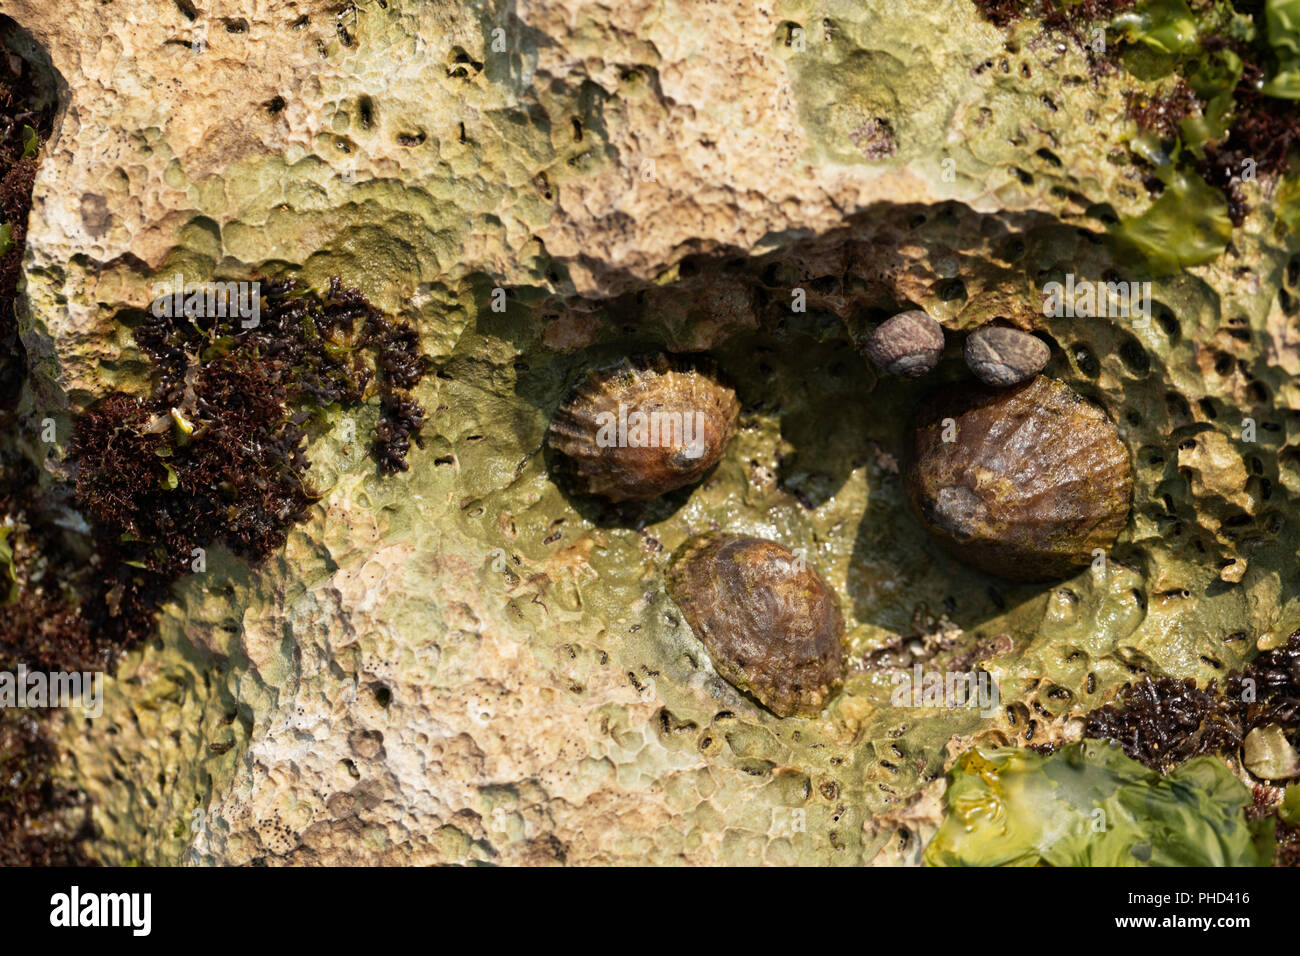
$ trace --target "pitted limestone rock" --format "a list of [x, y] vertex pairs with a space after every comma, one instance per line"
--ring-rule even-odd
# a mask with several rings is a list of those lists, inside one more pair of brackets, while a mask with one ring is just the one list
[[[65, 726], [70, 772], [93, 796], [105, 862], [857, 862], [873, 858], [892, 831], [865, 825], [938, 778], [953, 735], [1034, 733], [1106, 698], [1138, 668], [1208, 680], [1300, 624], [1292, 529], [1300, 486], [1294, 269], [1266, 208], [1255, 211], [1223, 260], [1155, 284], [1152, 321], [1042, 316], [1042, 285], [1072, 271], [1094, 280], [1119, 267], [1101, 240], [1110, 213], [1132, 214], [1147, 201], [1137, 172], [1106, 158], [1122, 131], [1126, 78], [1091, 74], [1078, 46], [1056, 40], [1011, 51], [968, 2], [632, 2], [598, 8], [572, 0], [356, 3], [225, 0], [131, 11], [89, 0], [11, 0], [6, 9], [48, 50], [68, 98], [38, 175], [28, 248], [25, 337], [35, 365], [28, 414], [64, 416], [105, 391], [145, 387], [130, 329], [160, 276], [204, 280], [286, 271], [317, 285], [335, 273], [417, 324], [436, 368], [416, 393], [431, 414], [408, 474], [380, 481], [360, 442], [373, 407], [346, 430], [333, 414], [309, 451], [323, 498], [281, 553], [254, 569], [217, 552], [164, 606], [158, 643], [130, 654], [110, 683], [104, 718]], [[873, 378], [851, 341], [906, 308], [922, 308], [955, 333], [1002, 319], [1052, 343], [1047, 373], [1105, 406], [1134, 456], [1134, 517], [1104, 564], [1052, 587], [1005, 588], [942, 557], [907, 513], [896, 460], [917, 383]], [[744, 402], [740, 429], [711, 477], [681, 500], [620, 523], [564, 496], [540, 454], [548, 418], [583, 372], [645, 344], [712, 351]], [[715, 528], [770, 539], [811, 556], [844, 608], [849, 674], [837, 699], [819, 719], [775, 719], [729, 688], [662, 591], [666, 557], [690, 537]], [[891, 705], [895, 677], [914, 665], [990, 670], [1001, 686], [1000, 714]], [[931, 373], [939, 389], [965, 382], [959, 357]]]

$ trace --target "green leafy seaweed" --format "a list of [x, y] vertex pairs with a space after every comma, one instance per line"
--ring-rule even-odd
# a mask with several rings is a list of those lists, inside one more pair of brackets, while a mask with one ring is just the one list
[[1141, 43], [1158, 53], [1176, 56], [1191, 54], [1199, 49], [1197, 20], [1184, 0], [1150, 0], [1133, 11], [1120, 14], [1110, 23], [1113, 28], [1123, 31], [1127, 40]]
[[1268, 41], [1278, 61], [1277, 71], [1271, 79], [1261, 89], [1266, 95], [1287, 99], [1300, 99], [1300, 0], [1268, 0], [1265, 6]]
[[950, 773], [945, 820], [923, 854], [928, 865], [1173, 866], [1262, 866], [1272, 862], [1273, 820], [1247, 821], [1243, 810], [1252, 803], [1250, 791], [1213, 757], [1198, 757], [1165, 776], [1125, 756], [1119, 748], [1093, 739], [1066, 746], [1048, 757], [1023, 748], [976, 748], [960, 756]]
[[1139, 215], [1121, 220], [1114, 230], [1114, 236], [1122, 251], [1141, 255], [1155, 275], [1174, 274], [1184, 267], [1210, 262], [1222, 254], [1231, 238], [1232, 224], [1223, 194], [1209, 185], [1195, 172], [1164, 166], [1157, 173], [1166, 183], [1165, 189], [1149, 208]]
[[1283, 799], [1278, 809], [1277, 814], [1282, 821], [1293, 826], [1300, 826], [1300, 784], [1290, 784], [1285, 789]]

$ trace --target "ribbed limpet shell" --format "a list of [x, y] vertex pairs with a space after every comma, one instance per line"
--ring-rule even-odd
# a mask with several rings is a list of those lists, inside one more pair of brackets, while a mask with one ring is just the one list
[[922, 521], [948, 551], [961, 560], [1005, 579], [1028, 581], [1057, 579], [1092, 562], [1096, 548], [1107, 552], [1127, 522], [1132, 500], [1131, 457], [1115, 426], [1102, 410], [1059, 381], [1039, 376], [1017, 388], [998, 390], [975, 387], [958, 395], [944, 396], [922, 408], [904, 452], [904, 472], [910, 499]]
[[707, 369], [662, 357], [643, 360], [624, 360], [611, 367], [595, 370], [570, 394], [551, 422], [547, 439], [576, 491], [614, 501], [647, 501], [701, 480], [717, 463], [734, 433], [740, 406], [734, 391], [717, 380]]
[[821, 578], [791, 551], [771, 541], [725, 533], [712, 533], [687, 541], [674, 556], [667, 574], [668, 591], [709, 653], [715, 671], [740, 690], [750, 695], [780, 717], [818, 715], [842, 685], [844, 623], [835, 595]]

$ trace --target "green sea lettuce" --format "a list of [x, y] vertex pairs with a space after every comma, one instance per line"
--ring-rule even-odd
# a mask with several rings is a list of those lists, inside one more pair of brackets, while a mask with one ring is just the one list
[[1265, 10], [1269, 44], [1279, 51], [1286, 51], [1292, 54], [1300, 54], [1300, 0], [1268, 0]]
[[1295, 0], [1268, 0], [1265, 9], [1268, 42], [1277, 58], [1277, 72], [1261, 88], [1266, 95], [1287, 99], [1300, 99], [1300, 3]]
[[1292, 784], [1287, 786], [1281, 803], [1277, 811], [1279, 818], [1289, 825], [1296, 826], [1300, 825], [1300, 784]]
[[1128, 40], [1141, 43], [1158, 53], [1178, 56], [1193, 53], [1199, 49], [1197, 20], [1184, 0], [1151, 0], [1134, 11], [1117, 16], [1112, 22], [1112, 27], [1123, 30]]
[[925, 851], [924, 860], [928, 865], [1173, 866], [1257, 866], [1271, 863], [1272, 821], [1247, 822], [1242, 811], [1252, 802], [1250, 792], [1217, 758], [1198, 757], [1165, 776], [1125, 756], [1119, 748], [1100, 741], [1088, 740], [1066, 746], [1049, 756], [1021, 748], [976, 748], [960, 756], [951, 772], [945, 820]]
[[1121, 250], [1141, 256], [1155, 275], [1172, 275], [1184, 267], [1211, 262], [1222, 254], [1231, 238], [1232, 225], [1223, 193], [1209, 185], [1196, 173], [1165, 166], [1157, 173], [1166, 183], [1165, 189], [1149, 208], [1139, 215], [1123, 219], [1115, 229], [1115, 237]]

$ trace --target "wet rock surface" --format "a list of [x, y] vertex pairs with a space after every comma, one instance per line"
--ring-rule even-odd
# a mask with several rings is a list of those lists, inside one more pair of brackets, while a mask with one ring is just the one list
[[[264, 4], [232, 33], [215, 10], [124, 19], [114, 4], [17, 0], [6, 7], [47, 55], [62, 104], [35, 178], [20, 329], [33, 363], [18, 440], [48, 489], [64, 479], [72, 419], [108, 392], [147, 396], [153, 384], [136, 332], [157, 283], [290, 275], [319, 290], [336, 274], [388, 315], [413, 323], [432, 366], [412, 392], [428, 414], [406, 473], [381, 477], [364, 441], [383, 409], [326, 410], [307, 447], [318, 498], [279, 551], [255, 565], [218, 548], [164, 602], [157, 636], [118, 665], [99, 721], [61, 723], [62, 773], [89, 794], [100, 860], [119, 863], [728, 863], [865, 862], [896, 840], [897, 828], [872, 826], [942, 777], [951, 739], [1039, 744], [1143, 674], [1209, 682], [1300, 627], [1293, 527], [1300, 484], [1298, 296], [1292, 244], [1267, 204], [1256, 204], [1221, 257], [1168, 277], [1139, 275], [1103, 241], [1112, 219], [1149, 208], [1139, 169], [1107, 157], [1122, 136], [1131, 77], [1093, 69], [1091, 54], [1066, 35], [1015, 47], [970, 4], [808, 4], [795, 9], [634, 1], [610, 13], [559, 0], [488, 9], [448, 2], [353, 7], [289, 0]], [[1049, 585], [1000, 582], [949, 557], [909, 510], [900, 465], [919, 383], [875, 374], [858, 350], [881, 320], [920, 307], [954, 338], [999, 320], [1051, 343], [1044, 372], [1103, 409], [1132, 460], [1132, 510], [1106, 562]], [[664, 587], [669, 556], [689, 539], [720, 528], [802, 551], [836, 595], [846, 625], [844, 686], [816, 717], [779, 718], [691, 659], [700, 645]], [[736, 433], [708, 477], [631, 515], [568, 498], [542, 454], [551, 415], [585, 373], [644, 349], [709, 353], [742, 400]], [[896, 705], [892, 677], [912, 668], [989, 672], [1002, 692], [998, 712]], [[1043, 315], [1043, 286], [1066, 278], [1151, 280], [1151, 316]], [[966, 389], [972, 376], [956, 353], [937, 362], [926, 387]], [[36, 439], [45, 418], [56, 422], [55, 444]]]

